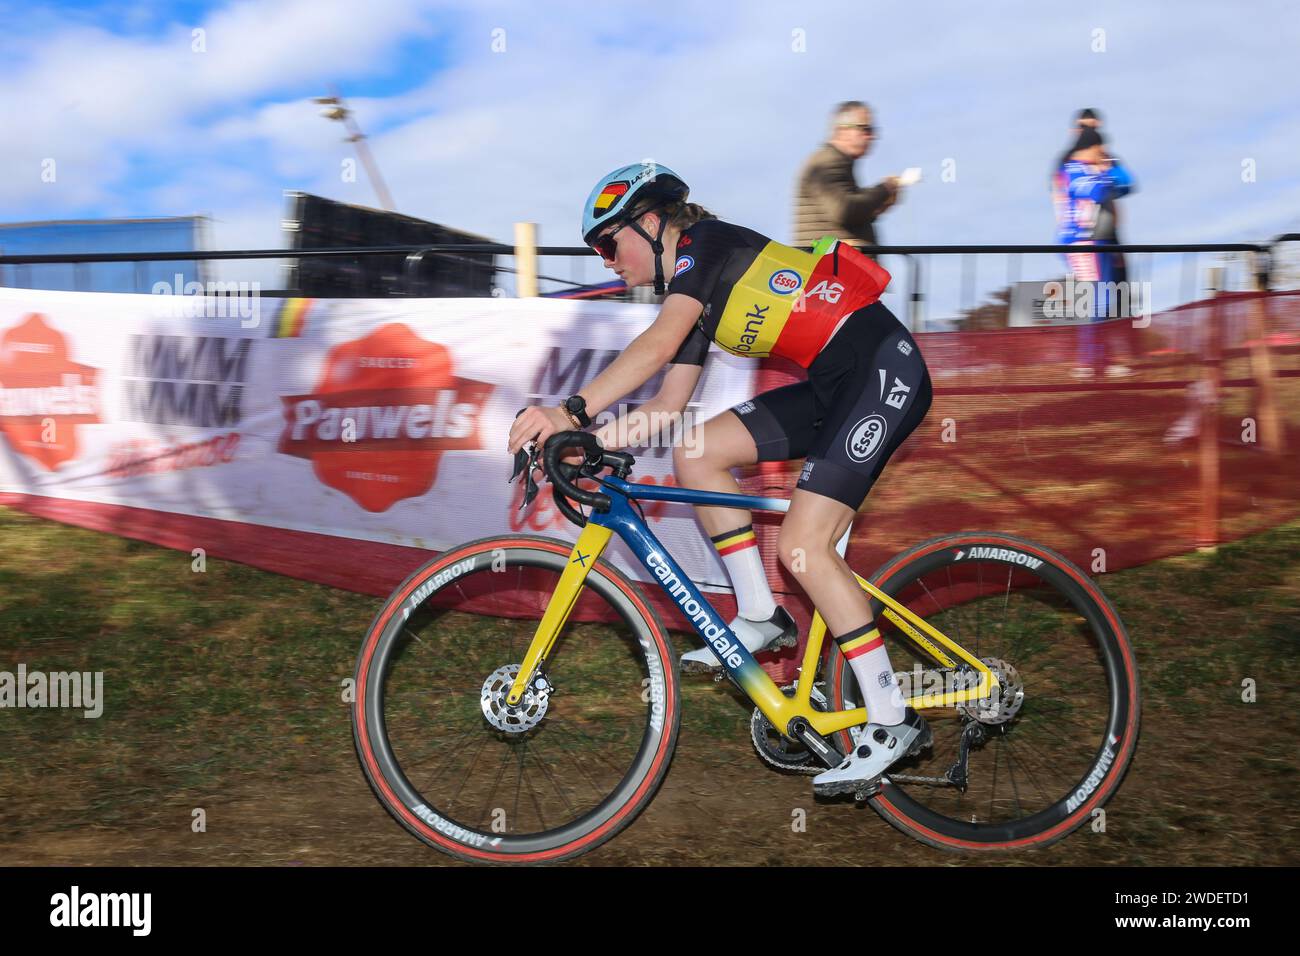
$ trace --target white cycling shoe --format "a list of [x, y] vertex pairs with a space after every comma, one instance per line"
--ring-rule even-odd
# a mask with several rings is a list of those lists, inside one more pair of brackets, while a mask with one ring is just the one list
[[[753, 622], [738, 615], [728, 626], [750, 653], [796, 645], [798, 641], [798, 628], [790, 613], [778, 605], [771, 618], [766, 621]], [[684, 654], [681, 659], [681, 670], [686, 673], [721, 669], [721, 662], [709, 647], [703, 647]]]
[[904, 721], [894, 725], [867, 724], [858, 734], [855, 748], [838, 767], [826, 771], [813, 778], [814, 793], [819, 796], [832, 796], [853, 792], [858, 799], [865, 799], [879, 791], [881, 778], [887, 769], [898, 761], [932, 745], [933, 735], [926, 721], [911, 707], [906, 707]]

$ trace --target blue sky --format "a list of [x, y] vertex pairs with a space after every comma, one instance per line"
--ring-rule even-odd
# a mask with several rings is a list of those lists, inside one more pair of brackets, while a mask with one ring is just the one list
[[[304, 189], [347, 201], [378, 204], [363, 175], [353, 184], [340, 176], [351, 148], [308, 100], [336, 82], [353, 105], [401, 211], [509, 241], [513, 221], [535, 221], [546, 244], [576, 243], [579, 206], [597, 176], [632, 159], [653, 158], [685, 175], [697, 199], [722, 216], [788, 241], [792, 180], [802, 159], [824, 137], [827, 109], [840, 98], [871, 101], [883, 134], [877, 149], [857, 165], [862, 182], [920, 165], [926, 177], [880, 224], [884, 240], [899, 243], [1050, 242], [1054, 223], [1045, 185], [1048, 165], [1064, 145], [1069, 117], [1082, 105], [1102, 108], [1113, 145], [1138, 177], [1139, 191], [1123, 205], [1125, 239], [1135, 242], [1256, 240], [1300, 228], [1300, 126], [1292, 73], [1300, 20], [1295, 4], [1202, 2], [1057, 4], [843, 2], [607, 4], [416, 0], [18, 4], [0, 0], [0, 119], [7, 134], [0, 155], [0, 221], [112, 216], [210, 215], [213, 247], [280, 246], [284, 189]], [[578, 270], [552, 259], [547, 270], [593, 281], [603, 277], [593, 261]], [[956, 280], [938, 269], [931, 281], [937, 300]], [[1024, 266], [1023, 278], [1060, 271], [1045, 261]], [[42, 182], [42, 162], [56, 161], [56, 181]], [[203, 30], [204, 49], [193, 50], [194, 29]], [[1254, 163], [1254, 181], [1243, 181], [1243, 163]]]

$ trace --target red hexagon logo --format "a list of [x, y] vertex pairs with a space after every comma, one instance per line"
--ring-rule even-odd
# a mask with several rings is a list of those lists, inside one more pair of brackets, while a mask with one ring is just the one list
[[99, 369], [70, 361], [67, 341], [62, 333], [48, 325], [43, 315], [31, 312], [23, 322], [0, 335], [0, 431], [18, 453], [25, 455], [51, 471], [77, 456], [77, 426], [100, 423]]
[[423, 495], [433, 486], [443, 452], [483, 448], [479, 432], [482, 409], [494, 385], [454, 375], [452, 353], [442, 345], [422, 339], [403, 323], [388, 323], [363, 337], [330, 349], [314, 393], [283, 397], [285, 425], [277, 451], [311, 460], [314, 473], [325, 484], [345, 493], [369, 512], [383, 512], [402, 499]]

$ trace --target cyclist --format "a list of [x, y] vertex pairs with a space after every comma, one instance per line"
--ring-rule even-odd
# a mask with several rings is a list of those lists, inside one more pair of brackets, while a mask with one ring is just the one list
[[[772, 241], [749, 228], [722, 221], [689, 199], [686, 182], [665, 166], [643, 162], [620, 168], [599, 180], [583, 207], [583, 238], [630, 287], [653, 283], [656, 294], [667, 293], [656, 319], [601, 373], [558, 407], [530, 407], [516, 418], [509, 436], [509, 452], [558, 432], [590, 426], [592, 418], [668, 366], [656, 397], [596, 432], [605, 448], [628, 433], [629, 418], [641, 425], [684, 412], [701, 375], [710, 342], [737, 356], [784, 356], [807, 369], [808, 378], [740, 403], [704, 424], [693, 456], [675, 448], [674, 468], [681, 485], [740, 494], [732, 469], [762, 461], [806, 460], [777, 539], [780, 559], [801, 583], [850, 663], [872, 721], [856, 733], [857, 744], [842, 764], [813, 778], [817, 793], [872, 792], [889, 765], [931, 743], [932, 734], [921, 715], [905, 706], [866, 595], [835, 547], [892, 454], [923, 419], [931, 404], [931, 382], [919, 346], [879, 300], [890, 275], [855, 249], [826, 236], [810, 254]], [[739, 613], [730, 627], [751, 652], [787, 645], [798, 640], [789, 612], [775, 605], [757, 549], [748, 510], [699, 506], [697, 516], [717, 547], [735, 588]], [[683, 656], [683, 669], [721, 666], [710, 650], [703, 648]], [[672, 277], [665, 282], [665, 263], [672, 263]]]

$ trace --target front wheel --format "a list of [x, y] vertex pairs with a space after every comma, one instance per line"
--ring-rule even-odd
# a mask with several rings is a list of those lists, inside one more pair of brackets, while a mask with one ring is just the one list
[[457, 857], [480, 862], [532, 863], [562, 860], [590, 850], [623, 829], [652, 798], [668, 768], [680, 720], [676, 660], [663, 625], [632, 581], [603, 559], [594, 566], [549, 655], [519, 705], [508, 706], [504, 699], [571, 553], [571, 545], [555, 539], [520, 535], [479, 540], [449, 551], [416, 571], [394, 591], [371, 625], [359, 654], [352, 718], [358, 757], [377, 798], [402, 826], [429, 845]]
[[[1094, 582], [1063, 556], [1024, 539], [1004, 534], [974, 532], [933, 539], [887, 562], [869, 580], [987, 664], [999, 678], [1000, 690], [982, 701], [945, 707], [917, 706], [934, 731], [934, 747], [894, 766], [871, 804], [889, 823], [932, 846], [965, 851], [1007, 850], [1049, 845], [1082, 825], [1117, 790], [1137, 744], [1140, 710], [1138, 676], [1133, 652], [1118, 613]], [[882, 615], [879, 601], [871, 602], [905, 698], [935, 698], [972, 680], [973, 667], [942, 668]], [[828, 675], [836, 709], [860, 706], [857, 684], [842, 655], [833, 653]], [[841, 746], [851, 747], [847, 732], [841, 732]]]

